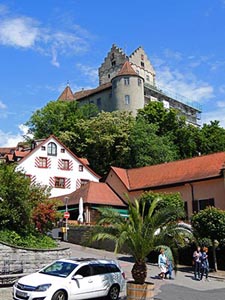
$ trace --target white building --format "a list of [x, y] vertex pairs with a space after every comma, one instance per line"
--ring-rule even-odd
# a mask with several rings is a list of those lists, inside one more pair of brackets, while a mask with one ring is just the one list
[[62, 144], [55, 136], [52, 135], [45, 140], [33, 142], [31, 151], [23, 158], [19, 161], [16, 169], [24, 171], [26, 175], [30, 177], [32, 183], [38, 183], [42, 185], [49, 186], [51, 189], [51, 197], [55, 197], [71, 193], [82, 186], [84, 184], [90, 181], [99, 182], [100, 176], [95, 173], [88, 165], [88, 161], [86, 159], [82, 159], [78, 157]]

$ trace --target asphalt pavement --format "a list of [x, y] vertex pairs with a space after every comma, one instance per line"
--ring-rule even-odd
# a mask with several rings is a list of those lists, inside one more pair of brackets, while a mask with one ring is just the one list
[[[174, 275], [172, 280], [167, 279], [163, 280], [159, 279], [157, 275], [159, 272], [157, 265], [147, 263], [148, 271], [148, 276], [147, 281], [153, 282], [155, 285], [155, 300], [215, 300], [225, 300], [225, 272], [221, 271], [214, 273], [209, 273], [209, 281], [201, 280], [203, 281], [198, 281], [194, 280], [193, 273], [191, 267], [178, 266], [178, 271]], [[60, 242], [61, 246], [71, 248], [71, 257], [89, 257], [98, 258], [117, 259], [126, 275], [126, 280], [131, 280], [131, 270], [133, 263], [132, 256], [120, 254], [115, 255], [114, 253], [103, 250], [99, 250], [91, 248], [84, 247], [74, 244], [64, 242]], [[11, 287], [0, 288], [0, 300], [12, 300]], [[121, 294], [121, 300], [126, 300], [126, 294], [125, 292]]]

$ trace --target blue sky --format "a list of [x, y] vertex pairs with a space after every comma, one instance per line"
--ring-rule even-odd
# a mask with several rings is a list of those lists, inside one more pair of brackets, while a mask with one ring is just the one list
[[143, 46], [156, 72], [157, 83], [164, 87], [180, 94], [200, 104], [202, 108], [201, 123], [208, 123], [212, 120], [219, 120], [221, 125], [225, 127], [225, 18], [225, 0], [131, 0], [115, 1], [97, 0], [41, 0], [37, 1], [23, 0], [2, 0], [0, 4], [0, 65], [1, 69], [0, 78], [0, 146], [15, 146], [26, 129], [23, 124], [28, 121], [33, 112], [42, 107], [52, 100], [56, 100], [66, 85], [68, 80], [73, 92], [82, 88], [95, 88], [98, 84], [97, 70], [114, 43], [129, 55], [139, 46]]

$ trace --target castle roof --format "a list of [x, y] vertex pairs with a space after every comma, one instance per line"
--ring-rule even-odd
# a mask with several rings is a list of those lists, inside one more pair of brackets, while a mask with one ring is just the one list
[[131, 65], [129, 61], [126, 61], [119, 72], [117, 76], [129, 75], [133, 75], [138, 76], [138, 75], [134, 70]]
[[61, 94], [58, 98], [58, 100], [66, 101], [70, 100], [68, 101], [72, 101], [74, 100], [74, 96], [72, 91], [69, 85], [67, 85], [63, 92]]

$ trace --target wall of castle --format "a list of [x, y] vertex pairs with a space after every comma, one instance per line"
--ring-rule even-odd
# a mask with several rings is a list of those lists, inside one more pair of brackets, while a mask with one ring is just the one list
[[6, 273], [31, 273], [36, 271], [52, 261], [65, 257], [71, 257], [71, 252], [70, 248], [62, 248], [43, 250], [14, 247], [0, 241], [0, 271], [2, 274]]
[[[121, 77], [123, 76], [119, 76], [114, 79], [113, 78], [112, 87], [112, 98], [114, 110], [129, 111], [131, 111], [135, 116], [137, 111], [137, 110], [144, 107], [144, 86], [143, 79], [142, 79], [138, 76], [127, 76]], [[129, 84], [125, 84], [125, 82], [129, 77]]]

